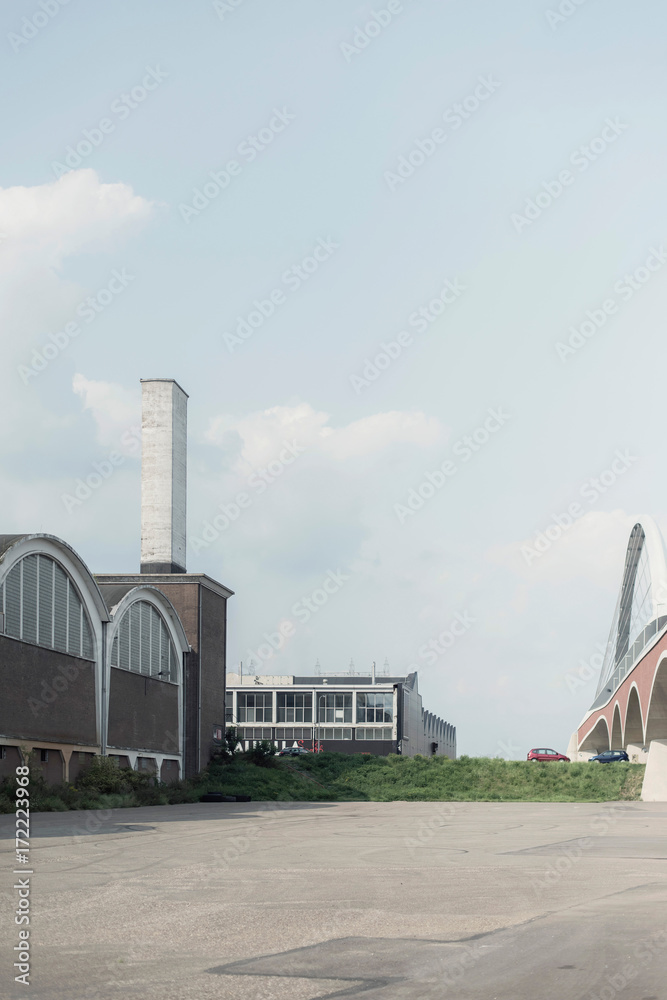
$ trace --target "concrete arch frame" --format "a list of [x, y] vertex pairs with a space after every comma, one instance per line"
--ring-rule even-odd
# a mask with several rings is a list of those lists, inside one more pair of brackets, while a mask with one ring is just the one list
[[73, 582], [85, 609], [91, 626], [95, 672], [97, 743], [101, 744], [104, 713], [104, 700], [103, 683], [105, 652], [105, 631], [110, 618], [106, 603], [92, 574], [85, 563], [72, 547], [62, 540], [50, 534], [35, 533], [15, 536], [2, 536], [5, 542], [0, 552], [0, 584], [4, 583], [8, 574], [14, 566], [27, 556], [34, 554], [47, 556], [59, 564]]
[[111, 652], [114, 639], [118, 631], [121, 621], [132, 606], [138, 602], [144, 601], [150, 604], [156, 609], [166, 626], [177, 653], [178, 717], [178, 755], [139, 749], [123, 752], [130, 757], [131, 766], [136, 769], [138, 757], [149, 757], [155, 759], [158, 773], [164, 760], [178, 760], [180, 778], [183, 774], [184, 750], [184, 729], [183, 725], [184, 703], [184, 655], [189, 652], [190, 647], [180, 619], [173, 605], [165, 594], [156, 587], [140, 584], [129, 590], [118, 603], [111, 608], [111, 624], [107, 631], [105, 663], [109, 677], [105, 679], [105, 691], [104, 746], [106, 751], [108, 730]]

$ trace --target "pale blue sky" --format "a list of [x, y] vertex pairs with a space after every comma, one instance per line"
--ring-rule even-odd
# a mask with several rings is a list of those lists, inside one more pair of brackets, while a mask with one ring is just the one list
[[[306, 449], [217, 540], [188, 554], [189, 569], [206, 571], [238, 592], [231, 609], [230, 666], [246, 658], [333, 569], [352, 577], [262, 671], [309, 673], [317, 657], [328, 671], [388, 659], [394, 673], [418, 662], [427, 707], [457, 725], [461, 752], [492, 754], [551, 743], [563, 750], [593, 695], [594, 681], [570, 691], [563, 677], [607, 638], [631, 519], [642, 512], [666, 517], [662, 404], [663, 317], [667, 267], [659, 267], [627, 302], [613, 284], [642, 265], [665, 234], [665, 6], [652, 0], [635, 9], [617, 0], [589, 0], [554, 29], [545, 16], [557, 3], [413, 0], [348, 63], [340, 47], [385, 4], [246, 0], [220, 18], [212, 2], [71, 0], [16, 53], [9, 37], [41, 8], [23, 0], [3, 6], [0, 35], [5, 111], [1, 135], [0, 264], [5, 294], [1, 530], [47, 530], [68, 539], [95, 571], [135, 570], [139, 560], [139, 465], [132, 453], [110, 480], [70, 514], [62, 500], [137, 424], [140, 377], [174, 376], [190, 395], [190, 540], [246, 485], [248, 474], [278, 457], [283, 439], [297, 439]], [[499, 405], [510, 415], [503, 428], [414, 516], [401, 525], [393, 509]], [[374, 383], [357, 394], [350, 380], [450, 278], [467, 289]], [[618, 448], [638, 458], [553, 548], [529, 567], [520, 552], [610, 464]], [[114, 268], [133, 276], [126, 289], [26, 386], [17, 369], [73, 317], [80, 301], [106, 287]], [[234, 157], [243, 169], [198, 217], [185, 224], [178, 207]], [[222, 337], [277, 287], [287, 300], [232, 354]], [[611, 296], [619, 311], [565, 362], [554, 347]], [[519, 234], [510, 217], [568, 167], [575, 181]], [[384, 175], [438, 126], [448, 138], [393, 192]], [[53, 165], [106, 117], [114, 130], [56, 187]], [[418, 649], [447, 628], [458, 611], [477, 621], [432, 667]], [[340, 244], [298, 290], [289, 290], [280, 275], [309, 255], [320, 239]], [[295, 117], [250, 164], [236, 151], [240, 143], [269, 124], [276, 108]], [[458, 130], [442, 114], [473, 93], [481, 76], [500, 84]], [[129, 115], [110, 110], [121, 94], [141, 84], [149, 66], [167, 75]], [[584, 172], [570, 162], [570, 155], [602, 134], [607, 118], [624, 125]]]

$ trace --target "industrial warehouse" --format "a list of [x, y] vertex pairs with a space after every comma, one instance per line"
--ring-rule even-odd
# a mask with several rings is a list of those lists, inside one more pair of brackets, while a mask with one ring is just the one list
[[45, 777], [52, 783], [74, 780], [95, 754], [113, 756], [119, 764], [152, 773], [163, 782], [197, 774], [208, 763], [214, 730], [224, 716], [227, 601], [234, 592], [206, 575], [186, 573], [187, 395], [173, 379], [142, 380], [142, 446], [141, 573], [93, 575], [79, 555], [66, 542], [47, 534], [0, 535], [0, 678], [4, 695], [0, 707], [0, 776], [13, 773], [20, 760], [20, 748], [38, 751]]
[[379, 754], [438, 754], [456, 757], [456, 729], [423, 709], [415, 672], [405, 677], [256, 677], [226, 676], [227, 602], [234, 592], [209, 576], [186, 571], [187, 447], [187, 395], [173, 379], [142, 379], [141, 564], [139, 574], [93, 574], [67, 542], [43, 533], [0, 535], [0, 676], [4, 693], [0, 710], [0, 777], [14, 773], [24, 751], [36, 751], [49, 783], [72, 782], [96, 755], [111, 756], [120, 765], [147, 772], [166, 783], [195, 775], [206, 766], [227, 725], [239, 726], [244, 747], [269, 738], [281, 748], [295, 743], [321, 749]]

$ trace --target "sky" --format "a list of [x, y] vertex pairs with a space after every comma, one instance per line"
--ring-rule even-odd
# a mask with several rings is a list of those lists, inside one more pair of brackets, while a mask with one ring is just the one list
[[395, 676], [417, 668], [425, 707], [457, 726], [459, 753], [522, 758], [533, 745], [564, 749], [594, 696], [600, 657], [613, 616], [629, 529], [645, 513], [667, 528], [663, 411], [664, 308], [667, 283], [664, 98], [667, 8], [657, 0], [633, 8], [619, 1], [382, 0], [367, 6], [348, 0], [194, 0], [16, 1], [0, 12], [5, 123], [0, 135], [0, 266], [3, 351], [0, 532], [49, 532], [70, 542], [93, 572], [137, 572], [140, 540], [140, 378], [174, 377], [189, 395], [188, 571], [207, 573], [230, 588], [228, 665], [270, 674], [363, 671], [374, 661]]

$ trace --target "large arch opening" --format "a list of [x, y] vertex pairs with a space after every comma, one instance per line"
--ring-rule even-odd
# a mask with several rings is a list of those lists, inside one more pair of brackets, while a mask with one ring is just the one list
[[114, 619], [115, 634], [112, 642], [110, 662], [111, 666], [177, 683], [180, 679], [179, 659], [165, 619], [159, 609], [147, 600], [136, 600], [122, 613], [117, 626]]
[[626, 747], [630, 744], [637, 746], [643, 746], [644, 742], [643, 725], [640, 702], [637, 688], [633, 687], [630, 691], [626, 713], [624, 744]]
[[584, 752], [599, 753], [611, 749], [610, 744], [609, 731], [606, 719], [602, 716], [590, 733], [586, 736], [579, 749]]
[[661, 739], [667, 739], [667, 660], [663, 660], [658, 667], [655, 677], [647, 715], [645, 742], [647, 746], [652, 740]]
[[621, 718], [619, 706], [616, 704], [613, 715], [611, 739], [611, 749], [623, 749], [623, 739]]
[[24, 556], [15, 562], [0, 585], [0, 612], [4, 612], [5, 622], [4, 632], [13, 638], [90, 660], [95, 660], [94, 635], [84, 601], [73, 579], [64, 567], [49, 554], [34, 552]]

